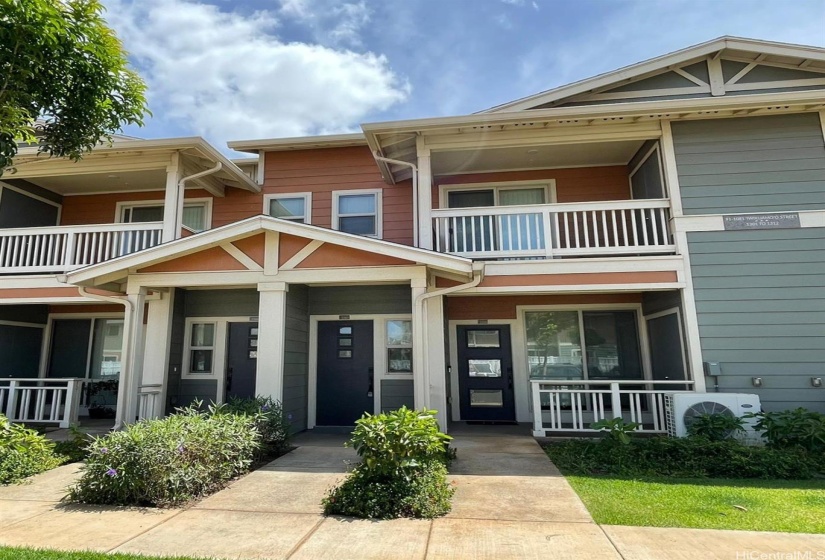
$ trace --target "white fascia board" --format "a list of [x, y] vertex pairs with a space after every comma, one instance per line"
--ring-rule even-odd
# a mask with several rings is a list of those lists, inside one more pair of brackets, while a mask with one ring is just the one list
[[234, 150], [247, 152], [301, 150], [364, 145], [368, 144], [363, 133], [351, 133], [349, 134], [327, 135], [250, 140], [229, 141], [226, 146]]
[[469, 259], [342, 232], [265, 216], [255, 216], [248, 219], [167, 243], [136, 253], [73, 271], [67, 275], [70, 284], [82, 284], [92, 282], [98, 278], [120, 273], [126, 276], [130, 270], [145, 267], [155, 263], [206, 249], [241, 238], [268, 231], [278, 232], [385, 255], [418, 263], [449, 272], [471, 275], [473, 270], [472, 261]]

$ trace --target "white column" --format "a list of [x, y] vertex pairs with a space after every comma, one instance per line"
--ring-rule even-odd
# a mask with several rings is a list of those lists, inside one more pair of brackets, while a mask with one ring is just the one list
[[414, 405], [416, 409], [429, 408], [429, 382], [427, 378], [426, 339], [426, 306], [417, 301], [419, 295], [426, 294], [426, 279], [413, 279], [411, 283], [412, 311], [413, 346]]
[[157, 418], [165, 416], [167, 385], [167, 374], [168, 360], [170, 349], [174, 299], [174, 290], [170, 288], [170, 291], [161, 293], [161, 299], [148, 301], [148, 314], [145, 341], [143, 371], [141, 385], [161, 385], [161, 390], [156, 402], [153, 417]]
[[258, 283], [259, 299], [259, 311], [256, 386], [256, 395], [270, 396], [277, 401], [283, 401], [284, 360], [286, 321], [286, 301], [288, 289], [288, 285], [283, 282]]
[[179, 182], [182, 176], [183, 171], [179, 153], [173, 153], [170, 162], [166, 169], [166, 178], [164, 202], [163, 217], [162, 242], [165, 243], [177, 239], [180, 235], [180, 231], [182, 215], [183, 193], [183, 189], [179, 189]]
[[447, 401], [447, 372], [444, 321], [444, 296], [436, 296], [425, 300], [425, 363], [429, 385], [429, 407], [437, 411], [437, 417], [441, 430], [446, 433], [449, 413]]
[[141, 380], [143, 360], [143, 334], [144, 326], [143, 321], [146, 292], [144, 288], [137, 288], [126, 295], [128, 303], [125, 308], [124, 321], [123, 343], [121, 357], [121, 369], [119, 385], [115, 428], [122, 428], [124, 424], [134, 422], [137, 416], [137, 392]]
[[432, 208], [432, 178], [430, 148], [426, 146], [422, 137], [417, 137], [417, 144], [418, 189], [418, 202], [419, 222], [417, 226], [419, 230], [418, 240], [420, 248], [433, 249], [433, 229], [431, 212]]

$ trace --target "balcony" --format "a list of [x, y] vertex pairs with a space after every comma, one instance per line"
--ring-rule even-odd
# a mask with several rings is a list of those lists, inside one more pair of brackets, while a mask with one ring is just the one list
[[674, 254], [675, 247], [669, 227], [670, 203], [667, 199], [612, 201], [579, 203], [442, 209], [432, 211], [436, 251], [477, 259], [521, 259], [583, 257], [603, 257], [631, 255]]
[[161, 243], [162, 223], [158, 222], [106, 224], [71, 226], [20, 228], [0, 230], [0, 274], [12, 274], [63, 273], [156, 246]]

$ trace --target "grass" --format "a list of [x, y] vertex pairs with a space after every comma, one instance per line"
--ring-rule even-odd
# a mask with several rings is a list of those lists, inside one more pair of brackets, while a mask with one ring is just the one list
[[825, 533], [825, 480], [694, 479], [656, 478], [642, 480], [613, 477], [568, 475], [567, 479], [579, 495], [597, 523], [616, 525], [748, 530], [803, 533]]
[[137, 555], [116, 553], [112, 554], [96, 552], [78, 551], [63, 551], [29, 548], [7, 547], [0, 547], [0, 560], [150, 560], [196, 560], [192, 558], [176, 556], [177, 557], [153, 557]]

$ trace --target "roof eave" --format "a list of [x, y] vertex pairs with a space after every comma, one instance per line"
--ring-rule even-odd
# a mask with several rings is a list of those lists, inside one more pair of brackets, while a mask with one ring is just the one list
[[250, 140], [229, 141], [226, 145], [231, 149], [244, 152], [256, 153], [262, 151], [280, 151], [310, 149], [317, 149], [364, 145], [368, 145], [363, 133], [351, 133], [349, 134], [327, 135]]

